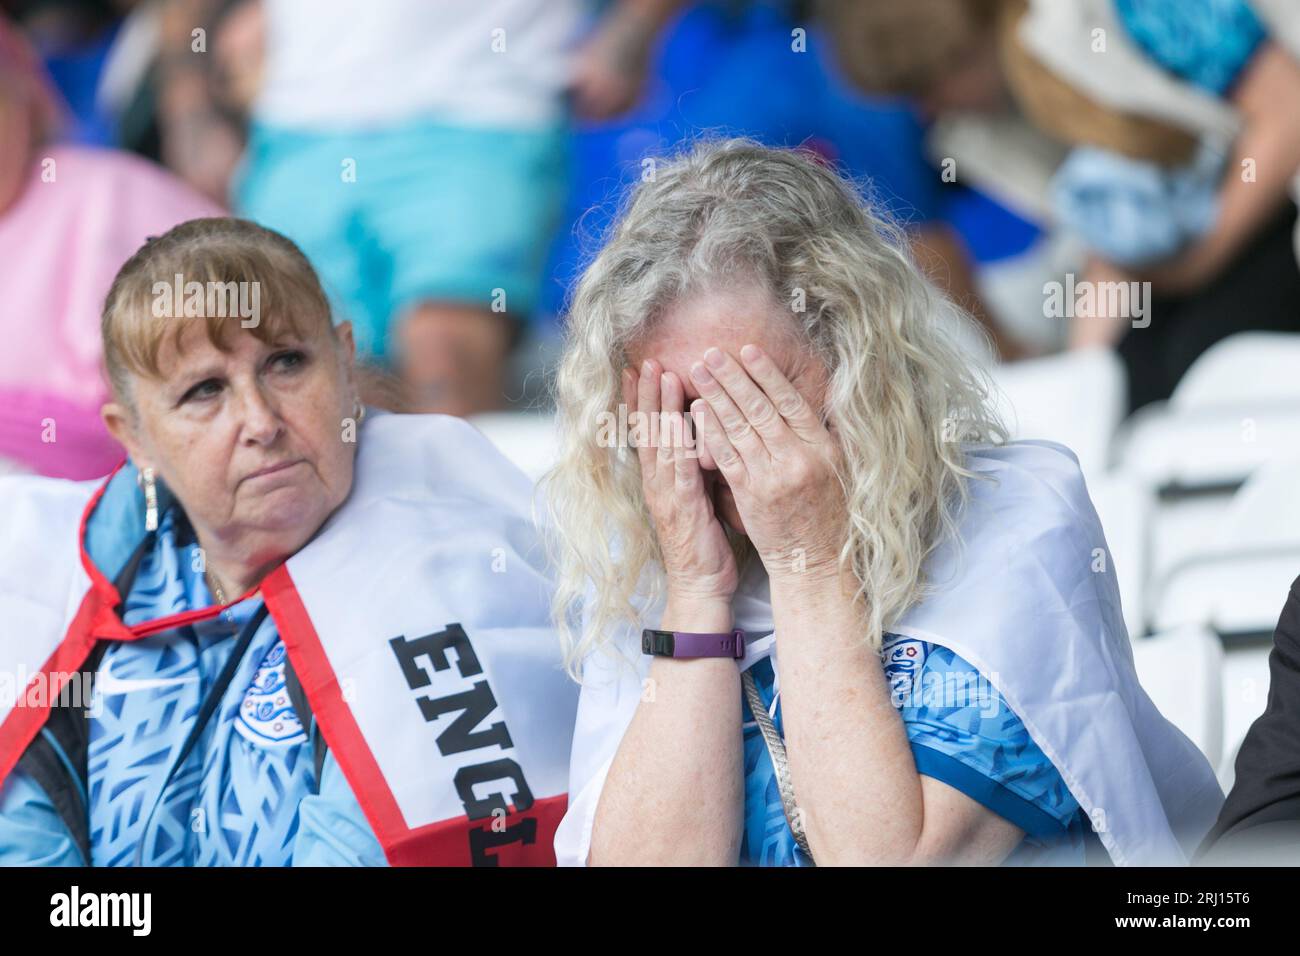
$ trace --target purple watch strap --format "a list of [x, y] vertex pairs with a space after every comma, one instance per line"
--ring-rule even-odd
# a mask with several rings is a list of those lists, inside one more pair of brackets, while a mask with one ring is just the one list
[[643, 631], [643, 653], [676, 658], [724, 658], [743, 659], [745, 649], [744, 630], [737, 629], [724, 633], [705, 633], [675, 632], [647, 629]]

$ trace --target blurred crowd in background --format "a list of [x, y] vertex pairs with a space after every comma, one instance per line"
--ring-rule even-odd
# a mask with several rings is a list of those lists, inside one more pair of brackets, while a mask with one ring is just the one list
[[[0, 362], [0, 456], [34, 470], [85, 478], [100, 474], [118, 457], [96, 424], [104, 387], [97, 368], [99, 302], [115, 270], [145, 238], [187, 218], [230, 211], [286, 233], [308, 253], [376, 371], [373, 401], [413, 410], [468, 415], [544, 401], [545, 359], [563, 321], [564, 297], [630, 181], [653, 174], [653, 158], [698, 135], [728, 134], [812, 150], [856, 177], [873, 200], [909, 225], [922, 264], [987, 333], [967, 340], [1006, 363], [1072, 348], [1114, 348], [1124, 364], [1128, 410], [1167, 398], [1191, 363], [1215, 342], [1239, 330], [1300, 331], [1300, 286], [1291, 185], [1300, 164], [1300, 17], [1279, 0], [738, 0], [695, 3], [661, 0], [0, 0], [0, 284], [8, 342]], [[1077, 296], [1089, 282], [1137, 282], [1132, 295]], [[32, 441], [46, 418], [65, 428], [58, 442]], [[1044, 290], [1052, 279], [1063, 283], [1059, 302]]]

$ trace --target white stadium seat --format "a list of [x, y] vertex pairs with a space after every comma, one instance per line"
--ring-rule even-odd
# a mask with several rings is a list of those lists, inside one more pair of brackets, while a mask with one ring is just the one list
[[[1148, 406], [1130, 418], [1117, 438], [1114, 458], [1120, 470], [1159, 494], [1151, 522], [1149, 624], [1156, 630], [1187, 623], [1206, 623], [1223, 633], [1254, 630], [1275, 614], [1287, 586], [1300, 567], [1283, 542], [1280, 550], [1251, 542], [1227, 543], [1237, 532], [1228, 514], [1238, 487], [1264, 466], [1296, 455], [1300, 440], [1300, 334], [1239, 333], [1209, 348], [1188, 371], [1169, 402]], [[1233, 556], [1232, 549], [1250, 552]]]
[[1087, 481], [1090, 496], [1101, 520], [1106, 542], [1118, 581], [1126, 625], [1130, 636], [1136, 638], [1145, 633], [1145, 583], [1149, 577], [1151, 513], [1154, 507], [1154, 498], [1150, 490], [1139, 482], [1122, 474], [1110, 473]]
[[1047, 439], [1066, 445], [1074, 451], [1086, 476], [1102, 475], [1108, 465], [1112, 440], [1126, 408], [1122, 364], [1110, 349], [1070, 351], [1059, 355], [996, 366], [991, 372], [999, 393], [995, 397], [1013, 438]]
[[1206, 629], [1189, 627], [1138, 640], [1133, 643], [1134, 662], [1141, 684], [1163, 715], [1192, 740], [1214, 767], [1220, 764], [1223, 742], [1223, 696], [1221, 678], [1224, 652], [1218, 637]]
[[1172, 487], [1191, 488], [1239, 483], [1263, 463], [1285, 456], [1300, 443], [1300, 335], [1281, 333], [1238, 333], [1209, 348], [1190, 368], [1167, 404], [1147, 406], [1132, 418], [1121, 439], [1120, 467], [1158, 488]]
[[1193, 489], [1232, 486], [1242, 481], [1263, 464], [1289, 454], [1291, 449], [1300, 448], [1300, 402], [1248, 402], [1182, 410], [1172, 403], [1148, 406], [1133, 416], [1119, 437], [1119, 467], [1155, 489]]
[[1179, 413], [1238, 404], [1300, 403], [1300, 335], [1292, 333], [1244, 332], [1232, 335], [1213, 346], [1198, 358], [1179, 383], [1169, 403]]
[[1270, 681], [1269, 658], [1272, 648], [1271, 636], [1268, 640], [1245, 646], [1235, 646], [1226, 650], [1222, 672], [1225, 750], [1219, 766], [1219, 778], [1225, 792], [1231, 788], [1235, 775], [1235, 761], [1238, 750], [1249, 729], [1265, 709]]
[[554, 462], [558, 451], [555, 433], [555, 420], [552, 414], [523, 412], [496, 412], [473, 416], [469, 421], [490, 439], [504, 455], [535, 482], [547, 471]]
[[1200, 552], [1177, 563], [1157, 583], [1152, 626], [1161, 629], [1188, 624], [1204, 624], [1223, 634], [1272, 632], [1292, 581], [1300, 574], [1300, 486], [1300, 460], [1293, 458], [1264, 465], [1236, 493], [1218, 521], [1202, 530], [1206, 544]]

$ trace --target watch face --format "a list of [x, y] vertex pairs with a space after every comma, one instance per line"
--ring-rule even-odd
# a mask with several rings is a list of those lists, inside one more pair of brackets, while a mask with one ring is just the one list
[[645, 629], [642, 636], [642, 647], [643, 653], [658, 656], [672, 657], [674, 653], [675, 642], [673, 632], [659, 630]]

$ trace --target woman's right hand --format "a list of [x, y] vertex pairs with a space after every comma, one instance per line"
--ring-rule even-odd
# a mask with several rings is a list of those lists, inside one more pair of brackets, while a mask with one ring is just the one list
[[[655, 526], [667, 581], [668, 608], [677, 614], [692, 618], [692, 609], [707, 610], [712, 619], [720, 609], [727, 612], [738, 581], [736, 564], [729, 542], [704, 487], [697, 448], [685, 446], [684, 388], [679, 378], [651, 359], [644, 362], [639, 374], [627, 368], [622, 373], [623, 396], [627, 407], [640, 413], [642, 426], [632, 433], [648, 440], [636, 442], [641, 470], [644, 496]], [[694, 627], [721, 627], [719, 623]]]
[[[740, 731], [740, 672], [732, 659], [718, 657], [687, 661], [657, 656], [649, 660], [647, 685], [654, 695], [643, 694], [621, 738], [591, 816], [589, 865], [734, 865], [739, 857], [744, 801], [743, 749], [736, 746]], [[679, 441], [660, 441], [658, 422], [662, 411], [669, 423], [667, 439], [682, 435], [684, 394], [682, 381], [651, 358], [641, 368], [622, 371], [622, 392], [641, 468], [644, 497], [654, 525], [667, 578], [668, 600], [658, 626], [664, 630], [715, 633], [732, 629], [731, 599], [737, 586], [737, 569], [724, 530], [705, 491], [698, 458]]]

